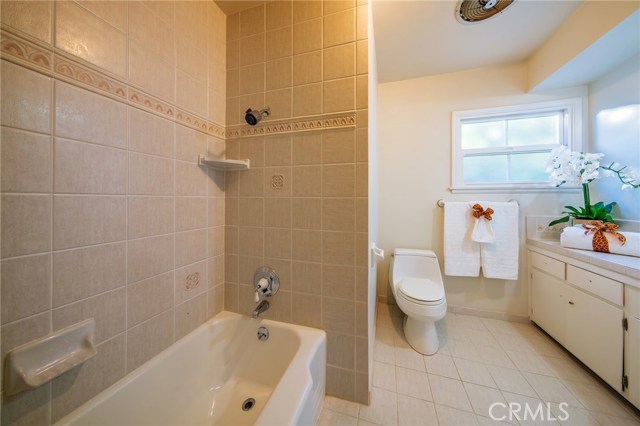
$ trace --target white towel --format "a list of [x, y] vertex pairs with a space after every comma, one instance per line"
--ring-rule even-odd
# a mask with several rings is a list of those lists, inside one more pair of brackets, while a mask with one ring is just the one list
[[[593, 250], [592, 244], [593, 236], [592, 231], [585, 235], [585, 229], [581, 226], [575, 226], [571, 227], [565, 227], [561, 235], [560, 243], [563, 247], [580, 249], [585, 250]], [[631, 256], [640, 257], [640, 233], [630, 232], [619, 232], [627, 238], [624, 246], [614, 237], [608, 233], [603, 233], [609, 242], [609, 253]]]
[[493, 229], [491, 225], [491, 221], [487, 220], [484, 216], [480, 216], [482, 217], [475, 219], [474, 217], [475, 222], [471, 237], [472, 241], [480, 243], [493, 243], [495, 239]]
[[494, 243], [481, 243], [481, 262], [483, 275], [488, 278], [514, 280], [518, 280], [519, 258], [519, 232], [518, 228], [519, 218], [519, 205], [515, 202], [483, 202], [479, 203], [486, 209], [490, 207], [494, 210], [492, 224], [494, 235]]
[[471, 276], [475, 277], [479, 275], [480, 263], [480, 244], [471, 240], [471, 234], [475, 220], [471, 213], [469, 202], [445, 202], [444, 211], [444, 252], [445, 274], [451, 276]]

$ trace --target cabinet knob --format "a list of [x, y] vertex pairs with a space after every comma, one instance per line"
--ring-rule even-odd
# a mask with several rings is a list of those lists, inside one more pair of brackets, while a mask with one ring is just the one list
[[574, 302], [572, 301], [567, 302], [571, 305], [574, 305]]

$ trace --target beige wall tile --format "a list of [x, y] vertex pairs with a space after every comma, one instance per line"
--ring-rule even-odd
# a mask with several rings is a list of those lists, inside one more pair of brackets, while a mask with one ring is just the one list
[[195, 163], [185, 163], [187, 162], [176, 161], [175, 165], [176, 171], [176, 190], [175, 194], [181, 196], [207, 196], [207, 173], [206, 169], [200, 167]]
[[356, 197], [368, 197], [368, 164], [364, 163], [360, 163], [356, 165]]
[[[244, 286], [249, 287], [249, 291], [253, 292], [253, 284], [255, 271], [262, 266], [266, 265], [263, 257], [251, 256], [241, 256], [239, 258], [239, 271], [238, 282]], [[250, 294], [250, 297], [246, 300], [241, 300], [241, 306], [246, 303], [247, 307], [251, 306], [250, 302], [253, 302], [253, 298], [254, 294]], [[242, 296], [244, 289], [240, 289], [240, 296]]]
[[368, 40], [359, 40], [356, 45], [356, 71], [358, 75], [368, 73]]
[[2, 163], [0, 168], [2, 192], [49, 192], [51, 188], [51, 138], [48, 136], [2, 127], [1, 132], [1, 156]]
[[[292, 268], [292, 261], [289, 259], [280, 259], [265, 257], [262, 264], [258, 266], [265, 265], [271, 267], [275, 270], [278, 275], [280, 279], [281, 287], [287, 291], [292, 291], [293, 286], [292, 283], [292, 276], [291, 272]], [[254, 283], [252, 281], [251, 285]]]
[[122, 77], [127, 77], [127, 38], [125, 34], [74, 3], [70, 2], [56, 2], [55, 25], [55, 43], [56, 47], [118, 75]]
[[132, 196], [128, 198], [127, 208], [128, 212], [128, 218], [127, 222], [128, 228], [128, 238], [132, 239], [146, 237], [156, 235], [166, 234], [174, 231], [174, 198], [170, 197], [152, 197]]
[[175, 129], [176, 133], [176, 159], [189, 162], [196, 163], [198, 162], [198, 155], [203, 155], [207, 152], [208, 138], [206, 134], [178, 124]]
[[264, 144], [265, 146], [265, 166], [276, 166], [291, 165], [292, 138], [288, 135], [280, 135], [276, 136], [265, 138]]
[[365, 232], [356, 233], [356, 253], [355, 251], [356, 259], [356, 266], [362, 267], [366, 267], [368, 264], [368, 234]]
[[77, 3], [84, 8], [90, 11], [107, 22], [107, 23], [121, 31], [127, 33], [127, 3], [123, 2], [105, 1], [92, 1], [82, 0]]
[[364, 162], [368, 161], [368, 129], [356, 129], [356, 161], [360, 162]]
[[285, 57], [291, 56], [293, 52], [293, 27], [289, 26], [278, 29], [265, 32], [265, 58], [267, 61]]
[[[361, 372], [368, 373], [368, 339], [365, 337], [356, 337], [356, 348], [355, 367], [356, 371]], [[367, 394], [368, 397], [368, 391]]]
[[322, 258], [322, 236], [320, 231], [304, 230], [293, 230], [292, 235], [292, 259], [297, 260], [315, 262], [320, 262]]
[[2, 343], [1, 341], [2, 355], [3, 360], [9, 351], [19, 346], [46, 335], [50, 332], [51, 327], [50, 320], [51, 316], [49, 311], [41, 314], [36, 315], [1, 326]]
[[305, 134], [294, 135], [292, 138], [292, 164], [297, 165], [303, 165], [322, 164], [322, 133], [303, 133]]
[[[327, 335], [327, 364], [351, 370], [355, 369], [355, 337], [343, 334], [328, 332]], [[391, 366], [392, 370], [395, 367]]]
[[292, 186], [291, 167], [289, 166], [280, 166], [278, 167], [271, 167], [265, 168], [264, 197], [291, 197]]
[[174, 338], [177, 340], [189, 333], [203, 323], [207, 317], [207, 298], [206, 294], [203, 294], [176, 306], [175, 311], [175, 325]]
[[355, 377], [355, 384], [356, 388], [355, 392], [354, 401], [361, 404], [366, 405], [370, 405], [370, 396], [369, 377], [368, 373], [358, 372], [356, 370]]
[[235, 68], [226, 71], [226, 97], [235, 97], [239, 96], [239, 81], [240, 77], [239, 68]]
[[290, 228], [292, 224], [292, 200], [289, 198], [264, 198], [264, 227], [286, 228]]
[[293, 25], [293, 53], [297, 54], [314, 51], [323, 48], [322, 29], [322, 19], [314, 19]]
[[210, 289], [214, 287], [219, 286], [224, 283], [224, 255], [220, 255], [209, 259], [208, 264], [208, 271], [209, 287]]
[[1, 323], [5, 323], [13, 321], [48, 310], [51, 306], [50, 296], [51, 292], [51, 254], [38, 255], [1, 261], [1, 274], [3, 278], [1, 290]]
[[54, 309], [52, 313], [53, 331], [58, 330], [90, 318], [94, 318], [96, 323], [95, 334], [95, 341], [97, 345], [124, 331], [126, 327], [125, 314], [126, 310], [125, 306], [126, 294], [124, 288], [115, 290], [61, 307]]
[[356, 111], [356, 127], [357, 129], [368, 128], [368, 110], [358, 110], [360, 111]]
[[265, 64], [261, 62], [257, 64], [249, 66], [241, 67], [239, 72], [240, 74], [239, 79], [239, 94], [244, 95], [259, 92], [263, 92], [265, 89]]
[[355, 109], [355, 77], [349, 77], [349, 78], [327, 81], [323, 82], [323, 109], [324, 113], [352, 110]]
[[291, 282], [293, 291], [297, 292], [320, 295], [322, 290], [322, 265], [319, 263], [292, 261], [292, 277]]
[[110, 194], [126, 194], [127, 160], [127, 151], [85, 143], [56, 138], [54, 144], [55, 165], [54, 170], [54, 192], [61, 193]]
[[368, 302], [368, 267], [356, 267], [356, 300], [361, 301]]
[[224, 285], [218, 285], [212, 289], [208, 291], [207, 296], [207, 316], [211, 317], [215, 315], [224, 310]]
[[244, 37], [265, 31], [265, 5], [260, 5], [240, 12], [240, 37]]
[[112, 242], [126, 239], [126, 200], [124, 196], [66, 196], [60, 195], [54, 197], [53, 220], [53, 245], [55, 250], [77, 247], [86, 245]]
[[1, 201], [2, 208], [1, 217], [1, 252], [3, 258], [49, 251], [51, 247], [51, 199], [49, 195], [10, 195], [4, 194]]
[[144, 89], [161, 98], [171, 101], [175, 101], [176, 79], [176, 72], [174, 64], [164, 57], [159, 55], [152, 50], [131, 39], [129, 42], [129, 81], [133, 84], [139, 86]]
[[123, 334], [98, 346], [98, 352], [96, 356], [85, 363], [71, 373], [60, 376], [52, 381], [52, 410], [51, 419], [55, 422], [121, 378], [125, 375], [125, 336]]
[[239, 301], [238, 290], [239, 285], [228, 282], [225, 282], [224, 287], [224, 302], [225, 310], [228, 310], [232, 312], [238, 312]]
[[348, 9], [337, 13], [325, 16], [323, 23], [323, 39], [325, 48], [355, 41], [355, 9]]
[[221, 197], [208, 197], [208, 226], [223, 226], [225, 223], [225, 199]]
[[321, 327], [321, 296], [316, 295], [293, 293], [292, 296], [292, 322], [296, 324], [312, 327], [319, 328]]
[[227, 41], [231, 41], [235, 40], [239, 38], [240, 22], [240, 13], [236, 13], [226, 17], [226, 35]]
[[274, 1], [266, 4], [266, 29], [269, 30], [286, 26], [290, 26], [292, 23], [292, 16], [293, 2], [289, 0], [290, 1]]
[[[30, 390], [24, 391], [5, 400], [2, 405], [2, 419], [4, 424], [11, 425], [46, 425], [51, 424], [50, 413], [50, 400], [51, 398], [49, 386], [43, 386]], [[9, 3], [18, 3], [12, 1], [10, 2], [2, 2], [2, 5]]]
[[356, 12], [356, 36], [357, 40], [367, 39], [368, 35], [368, 10], [367, 5], [362, 5], [357, 7]]
[[356, 133], [354, 129], [339, 129], [341, 130], [327, 131], [323, 133], [323, 153], [322, 158], [324, 164], [347, 163], [351, 163], [355, 161], [356, 140]]
[[206, 39], [208, 33], [207, 24], [207, 2], [193, 1], [185, 1], [183, 2], [175, 2], [175, 22], [176, 32], [184, 34], [190, 37], [195, 41], [203, 40]]
[[264, 209], [263, 204], [263, 198], [249, 197], [243, 197], [238, 199], [238, 224], [242, 226], [252, 226], [259, 227], [263, 226], [263, 213]]
[[242, 110], [243, 114], [241, 116], [239, 102], [240, 102], [239, 98], [227, 98], [225, 105], [225, 109], [226, 125], [235, 125], [241, 123], [241, 119], [244, 115], [244, 111], [247, 109]]
[[323, 1], [310, 0], [312, 1], [293, 1], [293, 19], [294, 23], [300, 22], [315, 18], [321, 17], [323, 13]]
[[355, 203], [356, 207], [355, 220], [356, 224], [355, 229], [358, 232], [368, 232], [368, 198], [356, 198]]
[[127, 242], [127, 282], [131, 283], [169, 271], [174, 268], [174, 235], [167, 235], [163, 236], [135, 240], [131, 240]]
[[226, 172], [209, 169], [208, 190], [208, 195], [211, 197], [222, 198], [223, 200], [225, 196], [226, 180]]
[[368, 107], [368, 75], [361, 75], [356, 78], [356, 109], [364, 109]]
[[263, 256], [264, 238], [264, 232], [263, 228], [247, 227], [240, 226], [238, 230], [238, 254], [246, 256], [254, 256], [259, 257]]
[[292, 211], [291, 215], [292, 221], [292, 228], [297, 229], [312, 229], [319, 230], [322, 226], [322, 198], [292, 198]]
[[322, 272], [323, 288], [323, 295], [350, 300], [355, 300], [355, 268], [351, 266], [343, 266], [324, 264]]
[[[291, 87], [292, 85], [292, 57], [286, 57], [280, 59], [267, 62], [265, 70], [266, 83], [265, 90], [272, 90]], [[272, 111], [273, 113], [278, 111]]]
[[157, 17], [168, 23], [172, 23], [174, 18], [175, 11], [174, 2], [165, 1], [157, 0], [142, 0], [141, 3], [143, 4], [153, 12], [157, 15]]
[[[0, 100], [1, 111], [0, 116], [2, 125], [45, 133], [51, 133], [51, 120], [50, 116], [51, 106], [51, 79], [42, 75], [3, 60], [0, 77], [2, 96]], [[4, 9], [4, 1], [1, 5]]]
[[128, 149], [132, 151], [165, 157], [173, 158], [175, 150], [175, 124], [168, 120], [142, 111], [136, 108], [128, 107], [129, 133], [129, 142]]
[[127, 118], [127, 108], [124, 104], [56, 80], [55, 86], [56, 120], [56, 136], [121, 148], [125, 148], [127, 143], [127, 130], [125, 125]]
[[173, 342], [174, 322], [173, 310], [169, 310], [131, 329], [127, 333], [127, 351], [126, 355], [127, 365], [127, 373], [132, 371], [172, 344]]
[[355, 194], [355, 189], [356, 169], [355, 165], [351, 164], [349, 165], [329, 165], [323, 166], [322, 175], [322, 194], [326, 197], [353, 197]]
[[175, 35], [172, 26], [153, 13], [149, 13], [150, 9], [145, 4], [138, 2], [129, 2], [128, 5], [129, 32], [130, 38], [138, 42], [145, 49], [153, 51], [170, 64], [175, 64]]
[[367, 338], [368, 328], [368, 311], [366, 302], [356, 302], [356, 335]]
[[323, 65], [323, 52], [319, 50], [313, 52], [301, 54], [293, 56], [293, 84], [294, 86], [318, 82], [322, 81]]
[[323, 3], [323, 11], [324, 15], [326, 15], [338, 12], [355, 7], [355, 0], [330, 0]]
[[326, 389], [327, 394], [339, 398], [353, 401], [355, 397], [355, 372], [352, 370], [347, 370], [332, 366], [327, 366]]
[[[292, 309], [291, 302], [291, 292], [283, 291], [278, 294], [279, 298], [272, 298], [270, 301], [270, 309], [262, 315], [268, 319], [285, 322], [291, 322], [291, 313]], [[248, 299], [252, 302], [251, 296], [253, 292], [252, 287], [248, 287], [249, 291]]]
[[238, 197], [230, 197], [225, 200], [225, 225], [238, 225], [239, 221], [238, 201]]
[[266, 257], [287, 259], [291, 257], [292, 233], [291, 229], [271, 228], [266, 228], [265, 231], [264, 254]]
[[207, 257], [207, 234], [201, 230], [194, 230], [175, 234], [175, 266], [178, 267], [188, 265], [203, 259]]
[[191, 38], [179, 33], [175, 36], [176, 48], [176, 65], [178, 69], [180, 69], [196, 79], [202, 82], [206, 81], [208, 77], [208, 56], [202, 52], [202, 47]]
[[264, 62], [266, 53], [265, 46], [265, 34], [259, 34], [257, 35], [240, 39], [239, 63], [240, 67]]
[[227, 43], [226, 54], [226, 70], [237, 68], [240, 66], [240, 40], [234, 40], [236, 41], [231, 41]]
[[53, 307], [57, 307], [108, 291], [126, 285], [125, 262], [125, 242], [95, 246], [53, 253]]
[[323, 49], [323, 80], [328, 80], [353, 76], [356, 72], [356, 47], [355, 43], [349, 43], [338, 46]]
[[328, 297], [323, 297], [323, 313], [322, 317], [323, 321], [323, 328], [328, 331], [334, 331], [340, 333], [351, 334], [351, 335], [355, 334], [355, 302]]
[[[252, 168], [262, 167], [264, 164], [264, 152], [265, 154], [264, 139], [261, 137], [252, 137], [239, 140], [238, 143], [239, 153], [239, 157], [245, 159], [250, 159]], [[238, 173], [242, 177], [247, 173], [243, 171]]]
[[264, 172], [262, 168], [258, 168], [245, 171], [240, 175], [239, 184], [239, 196], [263, 196], [264, 176], [263, 178]]
[[323, 182], [322, 171], [322, 166], [294, 166], [292, 169], [292, 180], [293, 184], [292, 189], [292, 196], [309, 197], [319, 196], [322, 195], [322, 186]]
[[293, 87], [293, 98], [292, 113], [293, 117], [312, 115], [318, 114], [322, 112], [322, 84], [318, 83], [313, 84]]
[[177, 69], [176, 74], [176, 105], [203, 117], [207, 115], [208, 104], [207, 103], [207, 84], [192, 77], [183, 71]]
[[51, 44], [52, 37], [51, 34], [52, 13], [53, 1], [4, 1], [0, 4], [1, 8], [1, 16], [3, 25], [7, 25], [19, 30], [36, 38], [46, 43]]
[[351, 266], [355, 265], [355, 233], [351, 232], [336, 232], [324, 231], [322, 237], [322, 259], [324, 263], [328, 263], [342, 265], [347, 265]]
[[208, 257], [223, 255], [225, 251], [225, 226], [216, 226], [218, 227], [208, 228]]
[[322, 204], [322, 226], [324, 230], [339, 231], [355, 231], [355, 198], [324, 198]]
[[208, 288], [208, 280], [207, 276], [208, 268], [208, 263], [205, 259], [205, 261], [198, 262], [176, 270], [174, 276], [174, 303], [178, 304], [195, 297], [206, 292]]
[[207, 225], [207, 198], [203, 197], [176, 197], [175, 202], [175, 215], [176, 213], [175, 223], [177, 232], [201, 228], [205, 228]]

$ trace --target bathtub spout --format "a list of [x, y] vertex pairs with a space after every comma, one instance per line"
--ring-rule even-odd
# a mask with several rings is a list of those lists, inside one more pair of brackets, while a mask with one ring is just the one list
[[269, 302], [265, 300], [262, 300], [256, 307], [252, 313], [252, 318], [256, 318], [262, 313], [268, 310], [269, 308]]

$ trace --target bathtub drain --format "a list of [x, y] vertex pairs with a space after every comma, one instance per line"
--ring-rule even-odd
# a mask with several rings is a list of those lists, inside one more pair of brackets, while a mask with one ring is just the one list
[[244, 411], [248, 411], [252, 409], [254, 407], [255, 403], [255, 399], [251, 398], [247, 398], [242, 404], [242, 410]]

